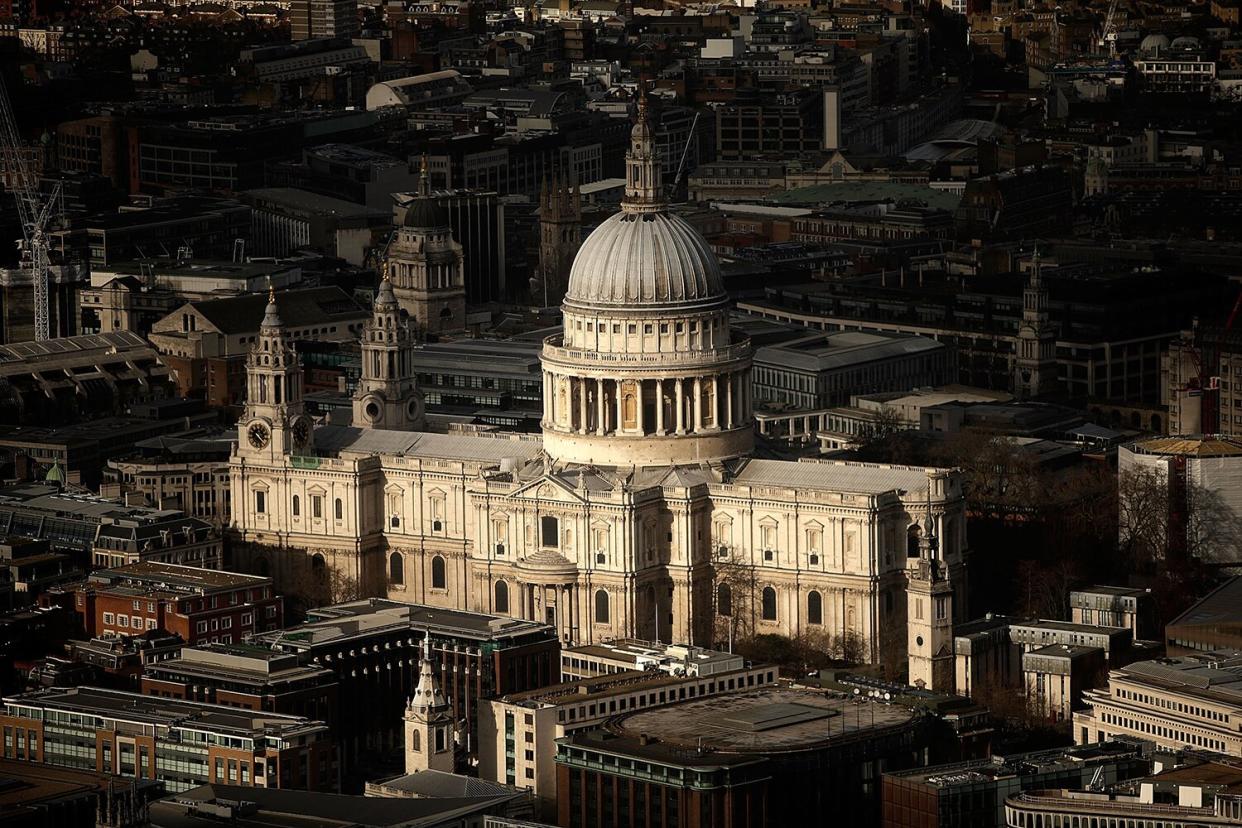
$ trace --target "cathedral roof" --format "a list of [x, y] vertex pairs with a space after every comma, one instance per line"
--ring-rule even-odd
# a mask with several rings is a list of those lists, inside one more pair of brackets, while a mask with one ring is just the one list
[[704, 238], [683, 219], [663, 211], [643, 213], [621, 212], [607, 219], [584, 242], [572, 264], [565, 304], [593, 306], [620, 306], [715, 303], [725, 300], [726, 295], [716, 258]]
[[500, 462], [507, 459], [526, 460], [538, 454], [542, 448], [542, 442], [536, 439], [514, 439], [506, 437], [466, 436], [323, 425], [314, 430], [314, 438], [317, 450], [328, 453], [351, 452], [390, 455], [412, 455], [453, 460], [488, 462]]
[[722, 304], [727, 298], [716, 258], [704, 238], [684, 220], [668, 212], [664, 194], [659, 156], [652, 136], [644, 93], [639, 99], [638, 116], [632, 132], [630, 150], [627, 156], [627, 184], [621, 212], [604, 221], [584, 242], [572, 264], [565, 300], [566, 306], [590, 309]]
[[442, 229], [449, 226], [448, 214], [438, 202], [429, 196], [425, 196], [414, 200], [409, 204], [404, 217], [403, 226], [407, 228], [422, 229]]
[[837, 461], [787, 461], [752, 459], [742, 464], [731, 482], [738, 485], [809, 489], [875, 494], [898, 490], [914, 493], [926, 490], [928, 484], [927, 469], [919, 467]]

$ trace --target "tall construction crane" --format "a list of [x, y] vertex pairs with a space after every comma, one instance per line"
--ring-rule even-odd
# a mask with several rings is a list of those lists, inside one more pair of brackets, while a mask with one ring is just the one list
[[36, 341], [44, 341], [50, 338], [49, 284], [51, 268], [48, 233], [60, 200], [60, 182], [56, 184], [51, 193], [45, 195], [41, 192], [39, 178], [24, 150], [8, 94], [0, 77], [0, 156], [7, 171], [22, 226], [22, 238], [17, 242], [21, 253], [21, 268], [29, 271], [33, 287], [34, 333]]
[[1116, 48], [1116, 16], [1119, 0], [1110, 0], [1109, 6], [1100, 34], [1098, 41], [1098, 46], [1109, 48], [1111, 54], [1115, 54]]

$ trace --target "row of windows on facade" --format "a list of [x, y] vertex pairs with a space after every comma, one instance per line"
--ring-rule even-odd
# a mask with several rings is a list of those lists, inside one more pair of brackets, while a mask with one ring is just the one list
[[1149, 722], [1109, 713], [1104, 713], [1102, 717], [1105, 723], [1128, 728], [1135, 731], [1163, 738], [1176, 740], [1182, 744], [1191, 745], [1222, 752], [1227, 749], [1226, 743], [1222, 740], [1211, 738], [1153, 722]]
[[1231, 722], [1231, 716], [1217, 711], [1181, 702], [1174, 701], [1170, 699], [1132, 691], [1122, 688], [1117, 688], [1117, 697], [1188, 714], [1215, 721], [1220, 721], [1227, 724]]

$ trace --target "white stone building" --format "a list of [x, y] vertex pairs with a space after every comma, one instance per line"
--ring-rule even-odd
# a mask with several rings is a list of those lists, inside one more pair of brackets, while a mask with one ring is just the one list
[[[547, 339], [543, 352], [545, 403], [542, 439], [516, 435], [459, 436], [392, 430], [363, 418], [353, 426], [310, 426], [302, 410], [299, 366], [283, 337], [275, 298], [248, 364], [250, 401], [231, 463], [234, 545], [240, 567], [285, 578], [334, 573], [356, 580], [363, 594], [547, 621], [569, 642], [591, 643], [625, 636], [709, 646], [729, 627], [790, 635], [817, 631], [859, 643], [870, 660], [905, 660], [908, 576], [922, 555], [933, 554], [955, 593], [954, 616], [964, 615], [966, 527], [959, 475], [945, 470], [840, 462], [789, 462], [753, 457], [750, 342], [730, 330], [727, 297], [716, 261], [702, 237], [668, 210], [644, 105], [632, 138], [623, 208], [586, 239], [573, 265], [564, 306], [564, 333]], [[419, 393], [397, 373], [375, 374], [371, 350], [393, 347], [369, 338], [363, 342], [363, 386], [397, 410]], [[908, 632], [932, 638], [930, 612]], [[921, 542], [928, 526], [939, 542]]]

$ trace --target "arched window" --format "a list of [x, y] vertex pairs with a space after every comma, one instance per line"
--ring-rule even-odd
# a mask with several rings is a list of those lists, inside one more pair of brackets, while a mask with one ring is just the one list
[[292, 497], [292, 515], [296, 517], [300, 516], [300, 498], [297, 494]]
[[421, 739], [420, 732], [416, 729], [411, 732], [411, 750], [414, 752], [421, 752]]
[[343, 520], [343, 502], [340, 498], [336, 498], [334, 504], [334, 513], [336, 521]]
[[495, 585], [495, 590], [494, 611], [498, 613], [509, 613], [509, 596], [507, 584], [503, 581], [497, 581]]
[[919, 557], [920, 553], [920, 538], [921, 532], [918, 524], [912, 524], [908, 527], [906, 540], [907, 552], [907, 557], [912, 558]]
[[727, 617], [732, 615], [732, 593], [731, 588], [728, 584], [720, 583], [717, 589], [717, 611], [718, 615]]
[[311, 559], [311, 564], [312, 574], [318, 579], [326, 578], [326, 560], [322, 554], [315, 553]]
[[809, 624], [820, 625], [823, 623], [822, 616], [822, 595], [817, 591], [812, 591], [808, 594], [807, 603], [807, 620]]
[[762, 619], [766, 621], [777, 621], [777, 597], [775, 589], [771, 587], [765, 587], [762, 593]]
[[595, 593], [595, 623], [600, 624], [606, 624], [610, 623], [610, 605], [608, 593], [605, 590], [601, 589]]
[[439, 589], [446, 589], [446, 576], [445, 561], [443, 557], [437, 555], [433, 557], [431, 565], [432, 575], [432, 588]]
[[390, 555], [389, 572], [389, 579], [392, 584], [396, 585], [400, 585], [404, 583], [404, 563], [402, 553], [395, 552]]

